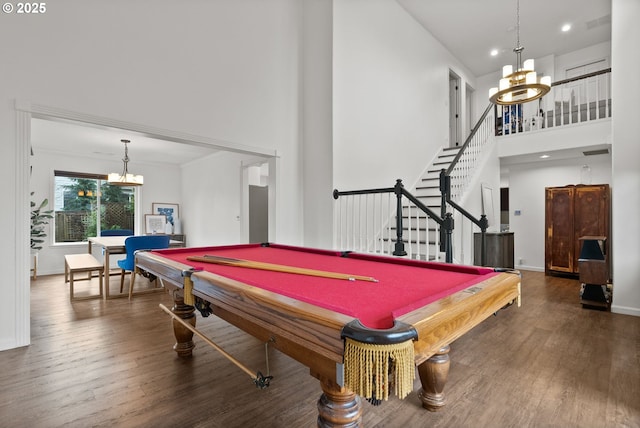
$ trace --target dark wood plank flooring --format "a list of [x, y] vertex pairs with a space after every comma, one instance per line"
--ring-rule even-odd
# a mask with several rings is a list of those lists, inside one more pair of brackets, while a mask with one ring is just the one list
[[[169, 295], [161, 293], [107, 301], [93, 300], [70, 303], [63, 276], [48, 276], [32, 281], [32, 344], [28, 347], [0, 352], [0, 427], [314, 427], [317, 401], [321, 387], [304, 366], [272, 349], [269, 354], [271, 372], [275, 377], [270, 388], [258, 391], [249, 377], [197, 338], [193, 358], [178, 358], [171, 348], [174, 342], [169, 317], [158, 308], [158, 303], [172, 304]], [[581, 308], [578, 281], [523, 271], [523, 306], [504, 309], [452, 344], [450, 377], [446, 389], [449, 404], [438, 414], [422, 410], [417, 394], [420, 382], [416, 379], [414, 392], [403, 401], [393, 398], [377, 407], [364, 403], [364, 425], [375, 427], [640, 427], [640, 318]], [[199, 327], [253, 370], [265, 370], [265, 345], [218, 319], [197, 317]]]

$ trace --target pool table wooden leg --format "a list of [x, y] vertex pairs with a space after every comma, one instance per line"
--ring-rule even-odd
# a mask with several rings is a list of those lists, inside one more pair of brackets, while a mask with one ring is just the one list
[[447, 344], [426, 361], [418, 366], [419, 375], [422, 385], [422, 389], [419, 394], [423, 407], [430, 411], [438, 411], [447, 403], [443, 392], [448, 376], [450, 364], [449, 352], [450, 348]]
[[[181, 357], [188, 357], [192, 355], [192, 351], [195, 346], [193, 340], [193, 332], [182, 325], [176, 320], [172, 320], [176, 343], [173, 348], [176, 353]], [[195, 328], [196, 322], [195, 309], [193, 306], [184, 304], [183, 297], [175, 295], [174, 298], [174, 305], [171, 310], [177, 316]]]
[[320, 381], [323, 392], [317, 404], [319, 415], [318, 413], [317, 425], [319, 428], [340, 427], [346, 427], [353, 428], [362, 426], [362, 406], [360, 397], [347, 389], [338, 386], [330, 382]]

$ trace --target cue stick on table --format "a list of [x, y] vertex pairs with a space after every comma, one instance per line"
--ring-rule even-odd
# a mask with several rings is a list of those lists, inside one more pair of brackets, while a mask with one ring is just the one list
[[240, 267], [263, 270], [282, 272], [296, 274], [353, 281], [358, 280], [372, 282], [378, 282], [378, 280], [372, 277], [342, 273], [317, 270], [284, 265], [261, 262], [239, 259], [216, 256], [208, 255], [203, 256], [188, 256], [187, 260], [223, 265]]
[[183, 326], [195, 334], [220, 353], [226, 358], [251, 377], [256, 385], [261, 388], [267, 387], [269, 386], [269, 382], [272, 376], [263, 376], [258, 370], [257, 376], [248, 368], [210, 339], [194, 327], [175, 314], [163, 304], [159, 304], [160, 308]]

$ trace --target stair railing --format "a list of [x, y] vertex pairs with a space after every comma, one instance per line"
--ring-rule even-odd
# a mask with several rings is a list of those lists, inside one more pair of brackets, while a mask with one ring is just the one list
[[444, 201], [473, 223], [479, 227], [481, 231], [481, 261], [480, 259], [481, 266], [485, 266], [486, 262], [486, 233], [488, 226], [488, 220], [485, 214], [481, 214], [480, 219], [478, 219], [454, 201], [450, 195], [450, 176], [446, 175], [446, 170], [442, 169], [440, 175], [440, 185]]
[[[494, 105], [490, 103], [485, 110], [447, 169], [442, 169], [440, 173], [441, 214], [446, 213], [448, 204], [481, 229], [481, 264], [485, 265], [486, 255], [486, 231], [488, 227], [488, 222], [485, 213], [478, 219], [459, 205], [456, 201], [460, 198], [467, 187], [478, 163], [483, 149], [494, 134], [494, 119], [491, 113]], [[446, 231], [440, 230], [441, 238]], [[441, 251], [445, 250], [441, 245]]]
[[[393, 187], [385, 188], [345, 191], [333, 190], [334, 200], [346, 196], [350, 196], [384, 194], [395, 195], [395, 211], [390, 208], [385, 211], [384, 204], [369, 200], [364, 201], [357, 205], [354, 201], [351, 205], [351, 213], [340, 214], [336, 222], [336, 229], [339, 237], [346, 237], [351, 246], [369, 252], [376, 252], [376, 243], [383, 240], [384, 224], [388, 225], [387, 232], [392, 230], [391, 224], [395, 214], [395, 232], [393, 256], [407, 256], [403, 231], [403, 196], [428, 217], [437, 223], [443, 233], [445, 260], [448, 264], [453, 262], [452, 242], [451, 238], [454, 225], [453, 217], [450, 212], [440, 216], [430, 209], [404, 188], [402, 180], [398, 179]], [[374, 217], [379, 212], [378, 218]], [[391, 207], [391, 201], [387, 205]], [[373, 249], [369, 246], [373, 245]]]
[[450, 189], [450, 197], [454, 200], [458, 200], [464, 193], [479, 162], [482, 150], [495, 134], [493, 111], [493, 104], [489, 104], [483, 113], [447, 169], [445, 174], [450, 177], [451, 182]]

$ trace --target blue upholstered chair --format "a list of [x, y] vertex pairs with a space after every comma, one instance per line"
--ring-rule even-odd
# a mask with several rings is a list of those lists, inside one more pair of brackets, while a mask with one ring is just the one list
[[131, 274], [129, 289], [129, 299], [131, 299], [136, 274], [139, 272], [135, 263], [135, 253], [140, 250], [151, 250], [168, 248], [170, 239], [169, 235], [147, 235], [143, 236], [130, 236], [125, 239], [126, 258], [118, 261], [118, 265], [121, 269], [121, 283], [120, 291], [122, 294], [125, 274], [128, 270]]
[[100, 232], [100, 236], [129, 236], [134, 235], [134, 234], [133, 230], [127, 229], [106, 229], [108, 230], [103, 230]]

